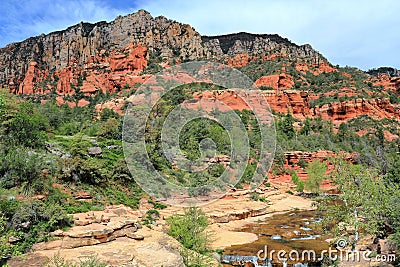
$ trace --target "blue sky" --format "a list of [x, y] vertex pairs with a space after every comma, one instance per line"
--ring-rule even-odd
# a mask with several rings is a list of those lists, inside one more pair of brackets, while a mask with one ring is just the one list
[[95, 22], [102, 20], [111, 21], [118, 15], [124, 15], [142, 9], [146, 9], [154, 16], [162, 15], [180, 22], [188, 23], [203, 35], [216, 35], [244, 31], [256, 33], [277, 33], [298, 44], [308, 43], [325, 56], [334, 64], [354, 66], [365, 69], [382, 66], [392, 66], [400, 69], [400, 36], [399, 32], [400, 18], [400, 1], [396, 0], [268, 0], [203, 0], [199, 1], [171, 0], [115, 0], [0, 0], [0, 48], [11, 42], [21, 41], [29, 37], [64, 29], [81, 21]]

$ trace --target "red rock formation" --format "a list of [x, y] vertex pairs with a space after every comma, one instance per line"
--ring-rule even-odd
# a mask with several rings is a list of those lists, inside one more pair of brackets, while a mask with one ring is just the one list
[[78, 107], [84, 107], [90, 104], [90, 102], [85, 99], [80, 99], [77, 104]]
[[333, 67], [331, 67], [328, 63], [324, 62], [316, 66], [317, 68], [317, 69], [314, 73], [314, 74], [318, 75], [316, 74], [327, 73], [337, 71], [337, 69]]
[[[75, 60], [71, 60], [71, 64], [55, 73], [58, 78], [57, 89], [57, 93], [61, 95], [67, 95], [75, 93], [71, 86], [79, 87], [80, 91], [89, 96], [97, 94], [101, 91], [104, 93], [111, 93], [120, 91], [128, 84], [130, 89], [137, 83], [142, 83], [149, 77], [145, 75], [139, 76], [143, 69], [147, 67], [147, 48], [139, 45], [136, 46], [131, 43], [123, 49], [124, 54], [116, 54], [110, 57], [106, 55], [106, 51], [101, 51], [95, 56], [90, 56], [84, 65], [80, 67]], [[78, 84], [79, 79], [81, 84]]]
[[[291, 112], [295, 118], [304, 119], [307, 117], [315, 118], [320, 117], [325, 120], [330, 120], [335, 123], [339, 123], [363, 115], [367, 115], [375, 119], [389, 118], [394, 119], [400, 119], [400, 114], [390, 102], [389, 99], [358, 99], [341, 102], [326, 104], [320, 107], [311, 108], [309, 103], [311, 99], [317, 99], [318, 95], [309, 95], [307, 91], [291, 90], [267, 90], [262, 93], [268, 103], [270, 108], [276, 112], [283, 113]], [[194, 101], [187, 103], [188, 108], [195, 109], [200, 108], [210, 111], [214, 108], [218, 107], [222, 111], [227, 110], [227, 106], [231, 109], [236, 109], [240, 110], [249, 108], [245, 102], [232, 91], [207, 91], [194, 94]], [[344, 88], [342, 94], [345, 95], [353, 95], [352, 90]]]
[[394, 77], [393, 79], [392, 77], [392, 82], [393, 82], [397, 92], [400, 92], [400, 77]]
[[394, 106], [390, 103], [389, 99], [356, 99], [340, 103], [336, 103], [326, 104], [321, 107], [317, 107], [310, 110], [310, 115], [315, 117], [318, 116], [325, 120], [344, 121], [357, 117], [361, 115], [367, 115], [375, 119], [379, 119], [386, 118], [396, 119], [400, 118], [400, 114], [395, 110]]
[[221, 111], [234, 110], [238, 110], [249, 109], [249, 108], [245, 101], [233, 91], [206, 91], [194, 94], [194, 100], [196, 101], [191, 101], [186, 104], [187, 108], [192, 109], [196, 109], [200, 108], [206, 111], [211, 111], [217, 108]]
[[63, 95], [67, 95], [72, 94], [74, 93], [71, 87], [71, 83], [75, 83], [74, 74], [72, 69], [73, 68], [69, 66], [61, 70], [56, 72], [56, 76], [58, 76], [57, 91], [58, 94]]
[[[285, 159], [284, 168], [287, 170], [294, 170], [298, 176], [300, 180], [306, 181], [308, 178], [307, 171], [298, 165], [301, 159], [308, 163], [312, 162], [316, 160], [327, 163], [327, 174], [332, 171], [334, 167], [330, 161], [329, 163], [329, 157], [336, 157], [339, 155], [349, 162], [354, 162], [358, 154], [356, 153], [349, 153], [341, 151], [342, 152], [337, 153], [330, 151], [321, 150], [316, 152], [292, 151], [285, 152]], [[292, 178], [290, 174], [286, 173], [275, 175], [273, 173], [269, 172], [267, 176], [270, 183], [274, 185], [285, 186], [295, 189], [296, 187], [292, 181]], [[328, 191], [335, 190], [335, 186], [331, 184], [331, 180], [326, 180], [320, 185], [321, 189]]]
[[35, 84], [41, 81], [47, 76], [46, 73], [41, 72], [36, 62], [31, 62], [26, 73], [25, 77], [23, 81], [19, 86], [18, 94], [28, 94], [43, 93], [44, 89], [42, 88], [38, 88], [38, 90], [35, 90]]
[[378, 76], [372, 79], [374, 85], [377, 86], [383, 86], [385, 89], [390, 90], [394, 90], [398, 92], [400, 92], [400, 77], [390, 77], [389, 75], [385, 74], [378, 74]]
[[318, 75], [322, 73], [327, 73], [335, 71], [337, 71], [337, 69], [333, 67], [332, 67], [327, 63], [323, 62], [323, 63], [312, 65], [308, 65], [304, 63], [296, 63], [295, 67], [297, 71], [299, 71], [303, 73], [305, 73], [308, 71], [309, 71], [315, 75]]
[[[298, 164], [301, 158], [302, 159], [308, 163], [317, 160], [321, 161], [325, 161], [329, 159], [329, 157], [336, 157], [337, 154], [332, 151], [320, 150], [315, 152], [297, 151], [289, 151], [284, 153], [286, 162], [284, 163], [288, 166], [293, 166]], [[357, 155], [357, 153], [355, 153], [339, 152], [340, 156], [344, 159], [348, 161], [353, 162]]]
[[56, 100], [57, 105], [61, 105], [66, 104], [70, 107], [72, 108], [76, 106], [76, 103], [69, 101], [65, 101], [63, 97], [62, 96], [58, 96], [57, 95]]
[[139, 45], [136, 46], [131, 43], [123, 49], [123, 54], [117, 54], [111, 57], [110, 64], [110, 68], [112, 72], [121, 71], [130, 71], [136, 73], [134, 74], [139, 74], [143, 69], [147, 67], [147, 48]]
[[296, 63], [295, 68], [296, 70], [304, 73], [308, 71], [309, 69], [308, 65], [304, 63]]
[[[390, 103], [389, 99], [358, 99], [341, 102], [326, 104], [320, 107], [311, 108], [309, 104], [310, 100], [318, 98], [318, 95], [309, 95], [306, 91], [292, 90], [284, 90], [280, 91], [268, 90], [263, 93], [267, 100], [272, 110], [281, 113], [287, 113], [289, 110], [297, 119], [305, 119], [305, 117], [320, 117], [325, 120], [331, 120], [334, 122], [342, 122], [363, 115], [367, 115], [377, 119], [387, 118], [396, 119], [400, 119], [400, 113], [396, 111], [395, 107]], [[346, 90], [341, 94], [346, 95], [354, 95], [351, 90]]]
[[267, 76], [263, 76], [257, 80], [255, 81], [254, 86], [259, 88], [259, 87], [263, 86], [270, 87], [274, 89], [285, 89], [292, 88], [294, 84], [293, 77], [290, 76], [283, 73], [279, 74], [271, 75]]
[[125, 110], [124, 112], [123, 108], [126, 101], [126, 98], [119, 98], [117, 99], [113, 99], [100, 104], [97, 104], [95, 107], [96, 112], [99, 113], [104, 109], [107, 108], [112, 110], [116, 112], [120, 115], [124, 115], [125, 114]]
[[277, 112], [281, 113], [285, 113], [290, 112], [297, 118], [304, 119], [309, 113], [310, 108], [309, 105], [309, 97], [307, 92], [303, 91], [293, 90], [271, 91], [267, 91], [263, 94], [266, 98], [271, 109]]
[[242, 54], [238, 54], [233, 57], [229, 57], [226, 61], [226, 64], [232, 67], [236, 67], [237, 68], [246, 66], [252, 59], [253, 61], [253, 57], [251, 57], [246, 53]]

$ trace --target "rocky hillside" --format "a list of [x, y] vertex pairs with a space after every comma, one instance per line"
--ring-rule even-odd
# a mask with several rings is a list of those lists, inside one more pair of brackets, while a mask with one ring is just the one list
[[[141, 10], [132, 14], [117, 17], [114, 21], [91, 24], [82, 22], [65, 30], [30, 38], [22, 42], [11, 44], [0, 50], [0, 87], [4, 87], [17, 94], [34, 97], [42, 101], [50, 100], [55, 98], [58, 104], [66, 103], [72, 106], [83, 106], [93, 103], [98, 111], [104, 108], [113, 109], [122, 114], [125, 100], [132, 92], [152, 74], [172, 65], [191, 60], [212, 60], [221, 62], [239, 69], [255, 81], [254, 85], [264, 90], [272, 109], [280, 113], [285, 113], [289, 110], [296, 118], [300, 119], [321, 117], [338, 123], [364, 115], [370, 116], [376, 119], [383, 118], [396, 119], [400, 118], [397, 108], [399, 102], [400, 80], [398, 70], [386, 67], [372, 70], [367, 73], [353, 68], [334, 67], [319, 53], [309, 45], [298, 45], [276, 34], [260, 34], [240, 33], [217, 36], [201, 36], [192, 26], [174, 21], [161, 16], [154, 18], [147, 11]], [[102, 101], [94, 100], [95, 95], [103, 94]]]
[[[189, 25], [176, 22], [161, 16], [154, 18], [147, 11], [141, 10], [135, 13], [124, 16], [120, 16], [108, 23], [103, 21], [93, 24], [82, 22], [65, 30], [30, 38], [22, 42], [10, 44], [4, 48], [0, 49], [0, 86], [8, 88], [15, 93], [28, 94], [47, 91], [39, 83], [46, 79], [57, 80], [61, 77], [72, 76], [65, 81], [59, 82], [56, 87], [59, 93], [66, 93], [65, 89], [70, 82], [75, 83], [80, 74], [75, 70], [80, 69], [107, 69], [113, 72], [123, 70], [142, 70], [146, 65], [145, 60], [149, 60], [169, 62], [202, 59], [220, 59], [241, 54], [269, 57], [277, 56], [293, 58], [307, 62], [318, 64], [327, 61], [309, 45], [299, 46], [277, 35], [259, 35], [242, 33], [210, 37], [202, 36]], [[145, 51], [133, 51], [129, 49], [137, 46], [143, 47]], [[135, 58], [143, 58], [141, 62], [135, 62]], [[72, 67], [74, 74], [69, 73]]]

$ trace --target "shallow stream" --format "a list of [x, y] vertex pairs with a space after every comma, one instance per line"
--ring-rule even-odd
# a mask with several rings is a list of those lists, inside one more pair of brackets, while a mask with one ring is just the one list
[[[282, 214], [277, 214], [256, 223], [253, 223], [240, 230], [243, 232], [249, 232], [257, 234], [259, 239], [252, 243], [241, 245], [236, 245], [226, 248], [223, 254], [224, 266], [257, 266], [256, 264], [244, 263], [246, 261], [251, 261], [251, 257], [244, 258], [239, 256], [254, 256], [253, 261], [258, 258], [258, 251], [267, 251], [267, 258], [264, 253], [259, 253], [261, 258], [272, 259], [264, 261], [258, 260], [257, 262], [258, 266], [294, 266], [298, 267], [307, 266], [321, 266], [320, 260], [323, 250], [329, 250], [329, 244], [324, 240], [328, 238], [322, 234], [322, 230], [319, 224], [322, 218], [318, 215], [316, 211], [294, 211]], [[287, 258], [291, 255], [294, 260], [282, 261], [278, 258]], [[281, 250], [286, 252], [285, 256], [281, 251]], [[312, 253], [315, 252], [315, 257]]]

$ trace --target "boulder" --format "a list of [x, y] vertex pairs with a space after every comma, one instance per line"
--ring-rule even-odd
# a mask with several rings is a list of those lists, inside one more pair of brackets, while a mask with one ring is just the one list
[[90, 147], [92, 148], [88, 148], [88, 155], [94, 157], [102, 157], [102, 151], [101, 147]]

